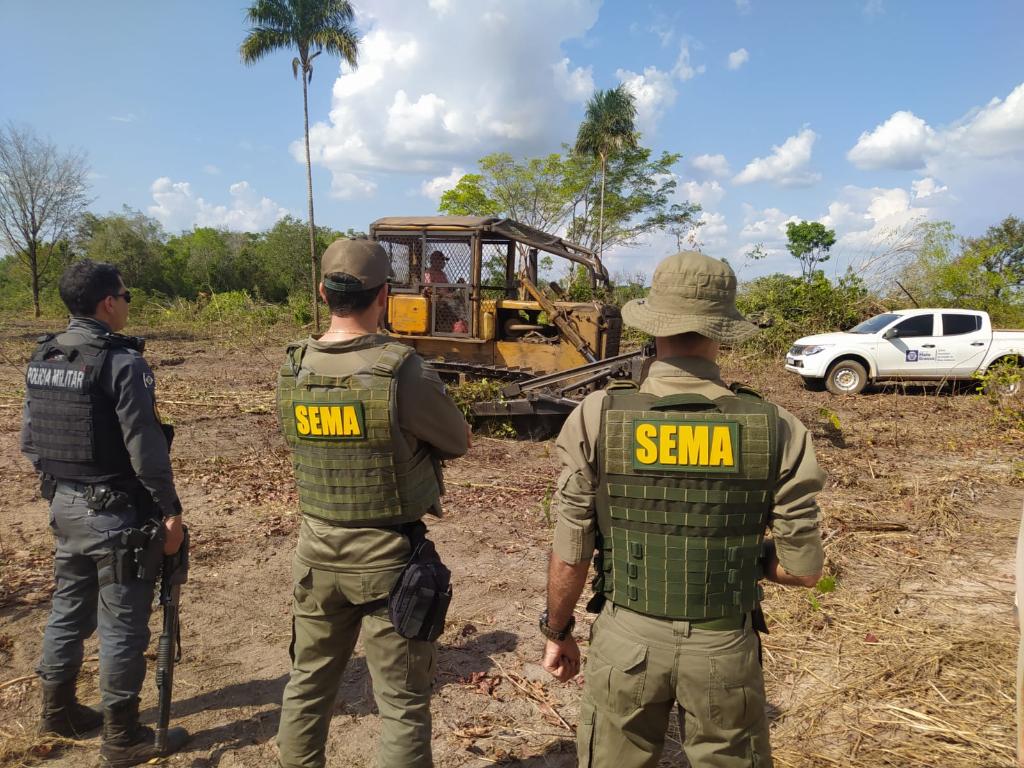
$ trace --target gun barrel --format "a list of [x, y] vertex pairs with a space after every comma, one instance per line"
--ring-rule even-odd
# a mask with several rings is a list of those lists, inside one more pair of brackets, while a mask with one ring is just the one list
[[156, 665], [156, 680], [158, 699], [157, 723], [154, 729], [154, 745], [157, 755], [163, 756], [166, 752], [173, 691], [174, 665], [180, 657], [180, 634], [179, 611], [181, 585], [187, 581], [189, 534], [185, 527], [183, 542], [177, 554], [164, 557], [159, 601], [163, 608], [163, 627], [158, 642]]
[[[155, 745], [157, 753], [162, 755], [166, 747], [167, 732], [170, 718], [170, 710], [173, 687], [175, 628], [167, 625], [176, 623], [176, 621], [165, 616], [165, 626], [158, 642], [156, 676], [158, 699], [158, 713], [155, 731]], [[169, 613], [175, 609], [164, 609]]]

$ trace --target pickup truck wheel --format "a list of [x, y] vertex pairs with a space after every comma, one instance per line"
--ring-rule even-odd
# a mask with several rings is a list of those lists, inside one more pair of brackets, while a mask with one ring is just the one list
[[868, 383], [867, 374], [863, 366], [859, 363], [852, 360], [843, 360], [833, 366], [826, 376], [825, 384], [829, 392], [838, 395], [846, 394], [851, 395], [860, 393]]

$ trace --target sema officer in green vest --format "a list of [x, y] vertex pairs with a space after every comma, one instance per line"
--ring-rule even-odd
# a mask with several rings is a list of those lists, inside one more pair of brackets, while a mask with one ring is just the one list
[[435, 666], [435, 643], [401, 637], [389, 620], [385, 600], [411, 555], [410, 537], [424, 534], [423, 515], [441, 515], [441, 460], [466, 454], [470, 429], [436, 373], [412, 349], [376, 332], [387, 310], [389, 259], [381, 245], [365, 240], [337, 240], [323, 253], [320, 292], [331, 311], [331, 328], [320, 337], [291, 345], [279, 378], [277, 400], [283, 431], [292, 453], [302, 517], [294, 565], [292, 672], [284, 693], [278, 737], [279, 761], [284, 768], [318, 768], [325, 765], [325, 744], [342, 674], [362, 629], [365, 654], [382, 723], [378, 763], [389, 768], [432, 766], [430, 696]]
[[759, 579], [810, 587], [820, 578], [823, 560], [816, 495], [825, 483], [807, 431], [794, 416], [743, 388], [724, 384], [716, 360], [720, 345], [737, 343], [757, 331], [735, 308], [736, 277], [727, 264], [691, 251], [666, 258], [656, 269], [649, 298], [630, 302], [622, 309], [625, 322], [655, 336], [656, 357], [642, 386], [620, 385], [589, 395], [567, 420], [556, 444], [562, 467], [555, 500], [557, 515], [548, 581], [547, 610], [539, 622], [547, 641], [543, 665], [559, 680], [568, 680], [580, 670], [580, 651], [572, 635], [574, 608], [585, 584], [590, 560], [595, 559], [595, 595], [588, 608], [601, 611], [592, 629], [577, 736], [580, 767], [633, 768], [658, 764], [672, 708], [678, 708], [687, 758], [694, 768], [734, 768], [771, 765], [763, 676], [759, 661]]

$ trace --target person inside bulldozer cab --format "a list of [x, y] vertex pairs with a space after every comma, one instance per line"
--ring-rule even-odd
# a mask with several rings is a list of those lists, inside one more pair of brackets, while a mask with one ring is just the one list
[[440, 283], [445, 284], [451, 282], [443, 269], [448, 259], [440, 250], [434, 250], [429, 257], [429, 265], [424, 275], [424, 284]]
[[469, 329], [465, 317], [465, 309], [456, 290], [441, 287], [433, 288], [431, 284], [449, 285], [450, 280], [444, 269], [448, 259], [440, 250], [433, 250], [429, 256], [429, 265], [424, 274], [424, 293], [434, 298], [438, 303], [436, 311], [436, 325], [435, 330], [448, 332], [467, 333]]

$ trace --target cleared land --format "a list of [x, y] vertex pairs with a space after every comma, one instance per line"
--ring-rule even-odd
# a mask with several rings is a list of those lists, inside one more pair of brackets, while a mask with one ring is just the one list
[[[1020, 434], [993, 426], [989, 406], [967, 394], [886, 391], [849, 399], [807, 392], [774, 361], [731, 356], [724, 365], [727, 379], [746, 381], [795, 413], [814, 431], [819, 458], [831, 477], [821, 500], [829, 570], [837, 585], [831, 594], [767, 588], [765, 659], [775, 755], [778, 766], [1013, 766], [1014, 676], [1017, 634], [1013, 612], [1013, 549], [1024, 493]], [[162, 413], [178, 426], [173, 465], [193, 536], [193, 563], [183, 611], [184, 659], [176, 674], [174, 719], [194, 733], [187, 750], [166, 762], [173, 766], [265, 766], [271, 764], [280, 698], [288, 669], [290, 565], [296, 527], [294, 485], [272, 408], [274, 379], [285, 339], [203, 338], [162, 329], [149, 334], [147, 355], [157, 374]], [[445, 518], [431, 524], [432, 536], [454, 573], [456, 593], [440, 652], [434, 707], [434, 755], [438, 766], [519, 765], [574, 766], [573, 735], [580, 685], [555, 683], [537, 666], [542, 644], [534, 625], [544, 600], [544, 574], [550, 535], [548, 503], [557, 471], [552, 445], [480, 438], [468, 456], [449, 465]], [[31, 674], [38, 656], [53, 574], [45, 503], [37, 498], [34, 474], [17, 452], [23, 364], [42, 325], [8, 322], [0, 337], [0, 505], [0, 765], [89, 765], [94, 758], [97, 740], [63, 748], [34, 738], [39, 688]], [[346, 674], [330, 733], [329, 765], [370, 767], [379, 728], [364, 662], [358, 652]], [[89, 660], [80, 685], [86, 702], [96, 702], [96, 661]], [[677, 732], [673, 730], [664, 765], [681, 764]], [[143, 719], [155, 716], [151, 677], [144, 692]], [[95, 659], [95, 638], [86, 647], [86, 658]], [[590, 619], [579, 611], [584, 639]]]

